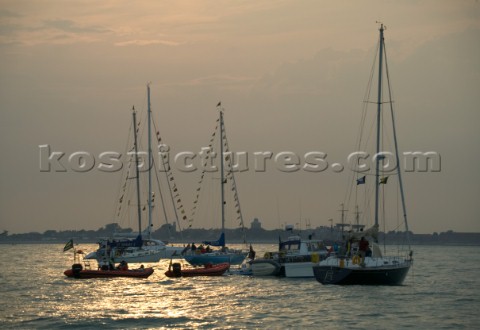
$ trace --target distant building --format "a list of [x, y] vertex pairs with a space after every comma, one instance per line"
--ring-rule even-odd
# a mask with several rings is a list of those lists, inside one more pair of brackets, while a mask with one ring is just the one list
[[171, 234], [175, 234], [177, 232], [176, 228], [176, 224], [174, 221], [173, 223], [169, 223], [165, 224], [162, 225], [159, 230], [162, 231], [167, 232]]
[[254, 219], [251, 223], [251, 230], [258, 230], [262, 229], [261, 222], [257, 219], [259, 218], [254, 218]]

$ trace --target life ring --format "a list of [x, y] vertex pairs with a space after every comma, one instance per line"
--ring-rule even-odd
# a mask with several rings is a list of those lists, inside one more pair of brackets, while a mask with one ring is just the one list
[[266, 252], [264, 255], [264, 258], [267, 259], [271, 259], [271, 253], [270, 252]]
[[355, 254], [352, 258], [352, 263], [355, 264], [360, 264], [361, 260], [360, 256], [356, 255]]

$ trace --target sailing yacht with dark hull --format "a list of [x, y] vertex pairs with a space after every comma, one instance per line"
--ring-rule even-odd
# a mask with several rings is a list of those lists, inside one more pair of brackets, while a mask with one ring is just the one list
[[[342, 267], [336, 257], [323, 262], [318, 266], [313, 266], [313, 271], [316, 279], [323, 284], [331, 284], [348, 285], [352, 284], [361, 285], [401, 285], [404, 281], [408, 273], [412, 261], [400, 259], [375, 258], [365, 257], [365, 265], [348, 264]], [[352, 262], [346, 260], [343, 262]]]
[[[375, 173], [368, 177], [374, 179], [375, 202], [374, 207], [375, 224], [369, 230], [346, 233], [345, 238], [347, 247], [346, 252], [340, 252], [325, 259], [313, 267], [314, 274], [317, 281], [323, 284], [343, 284], [348, 285], [352, 284], [365, 285], [402, 285], [413, 262], [412, 253], [408, 244], [408, 249], [396, 256], [387, 256], [383, 255], [377, 243], [378, 239], [379, 220], [380, 214], [384, 214], [386, 206], [384, 198], [379, 202], [380, 196], [385, 196], [385, 190], [380, 189], [386, 185], [388, 177], [380, 177], [380, 167], [384, 165], [384, 157], [380, 151], [383, 147], [384, 131], [382, 125], [384, 121], [383, 112], [384, 104], [389, 104], [392, 124], [392, 132], [394, 144], [398, 183], [405, 227], [405, 236], [408, 242], [408, 225], [401, 171], [400, 166], [393, 108], [384, 41], [384, 25], [380, 25], [380, 32], [378, 64], [378, 95], [376, 103], [376, 144]], [[385, 60], [386, 75], [387, 79], [389, 101], [384, 102], [382, 96], [383, 60]], [[353, 181], [356, 185], [365, 184], [366, 175]], [[366, 242], [365, 238], [372, 238], [371, 250]], [[358, 244], [358, 250], [352, 248]], [[372, 103], [366, 100], [365, 104]]]

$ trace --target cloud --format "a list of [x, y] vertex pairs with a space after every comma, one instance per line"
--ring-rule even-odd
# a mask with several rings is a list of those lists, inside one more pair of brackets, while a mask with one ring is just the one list
[[327, 48], [316, 53], [313, 57], [292, 62], [285, 62], [274, 71], [263, 76], [258, 82], [255, 87], [256, 93], [293, 94], [323, 95], [335, 93], [343, 84], [342, 77], [348, 76], [350, 81], [353, 79], [352, 74], [356, 68], [360, 67], [367, 57], [368, 52], [358, 49], [347, 51], [339, 51]]
[[255, 81], [259, 79], [256, 77], [241, 77], [237, 76], [219, 75], [215, 75], [211, 76], [203, 77], [191, 80], [186, 84], [191, 85], [219, 85], [230, 84], [234, 84]]
[[0, 9], [0, 18], [16, 18], [21, 17], [21, 15], [9, 10], [4, 9]]
[[39, 29], [48, 29], [52, 28], [58, 30], [71, 33], [102, 33], [109, 32], [109, 30], [98, 26], [81, 26], [71, 20], [59, 19], [55, 19], [51, 20], [44, 20], [44, 26]]
[[249, 87], [254, 85], [259, 79], [259, 77], [240, 76], [236, 76], [221, 74], [213, 75], [195, 78], [183, 81], [175, 82], [170, 82], [160, 85], [163, 87], [205, 87], [209, 88], [211, 87], [223, 89], [235, 89]]
[[71, 44], [79, 42], [86, 43], [99, 41], [99, 35], [110, 33], [112, 31], [106, 28], [96, 25], [80, 24], [73, 20], [61, 19], [51, 19], [34, 22], [35, 20], [29, 22], [28, 24], [22, 19], [23, 17], [12, 12], [4, 10], [0, 12], [0, 17], [5, 18], [4, 22], [0, 26], [0, 44], [16, 44], [30, 46], [45, 44]]
[[115, 42], [115, 46], [125, 47], [123, 46], [142, 46], [157, 45], [174, 46], [178, 46], [182, 44], [183, 43], [179, 42], [164, 40], [150, 39], [152, 40], [146, 39], [140, 39], [136, 40], [132, 40], [120, 42]]

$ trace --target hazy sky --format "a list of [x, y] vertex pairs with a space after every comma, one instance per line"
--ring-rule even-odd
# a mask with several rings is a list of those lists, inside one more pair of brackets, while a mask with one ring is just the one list
[[[301, 155], [309, 151], [327, 152], [329, 162], [343, 162], [354, 147], [364, 92], [378, 37], [378, 21], [384, 22], [391, 77], [394, 90], [400, 145], [403, 151], [436, 151], [442, 156], [441, 173], [405, 173], [405, 187], [411, 229], [418, 234], [451, 230], [480, 232], [480, 3], [476, 1], [332, 1], [274, 0], [238, 1], [0, 1], [0, 149], [2, 154], [0, 177], [0, 228], [15, 232], [76, 229], [96, 229], [111, 221], [121, 173], [106, 173], [96, 170], [85, 173], [40, 172], [39, 145], [50, 144], [52, 151], [66, 152], [87, 151], [95, 155], [105, 151], [123, 151], [128, 131], [132, 105], [145, 110], [147, 82], [152, 81], [152, 107], [163, 138], [175, 151], [197, 151], [207, 145], [218, 114], [214, 106], [222, 100], [231, 149], [238, 151], [291, 151]], [[309, 218], [312, 226], [327, 225], [330, 218], [339, 219], [338, 209], [345, 193], [347, 172], [282, 173], [270, 166], [265, 173], [247, 171], [236, 176], [239, 194], [246, 223], [257, 216], [267, 229]], [[190, 210], [200, 172], [175, 174], [186, 208]]]

